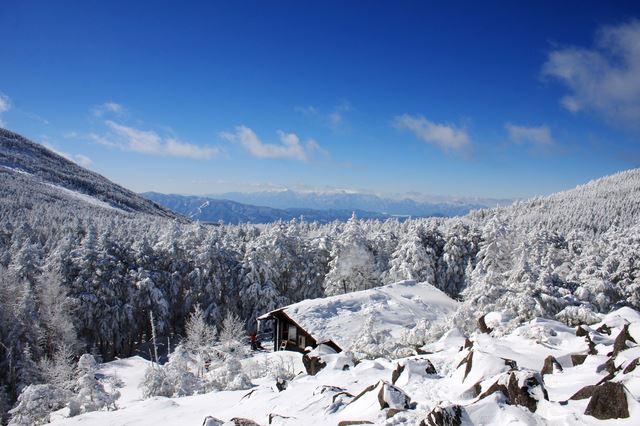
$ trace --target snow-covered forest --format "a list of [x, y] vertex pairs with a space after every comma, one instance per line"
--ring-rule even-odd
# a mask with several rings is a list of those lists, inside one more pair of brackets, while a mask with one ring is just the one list
[[[507, 315], [498, 333], [506, 333], [533, 317], [554, 318], [571, 325], [597, 322], [597, 315], [622, 306], [640, 307], [640, 170], [631, 170], [595, 181], [570, 191], [494, 209], [477, 211], [460, 218], [374, 221], [356, 219], [323, 225], [302, 220], [261, 225], [213, 226], [109, 208], [79, 199], [72, 201], [58, 196], [53, 189], [33, 186], [30, 174], [0, 167], [0, 348], [0, 408], [5, 414], [28, 385], [51, 383], [46, 366], [87, 352], [104, 361], [129, 356], [152, 337], [151, 314], [157, 339], [179, 341], [193, 312], [200, 308], [203, 320], [220, 333], [225, 317], [239, 316], [247, 333], [255, 331], [257, 316], [275, 308], [302, 300], [371, 288], [404, 279], [428, 282], [462, 302], [449, 324], [469, 333], [477, 327], [477, 318], [490, 311], [501, 310]], [[86, 361], [80, 371], [89, 371], [91, 362]]]

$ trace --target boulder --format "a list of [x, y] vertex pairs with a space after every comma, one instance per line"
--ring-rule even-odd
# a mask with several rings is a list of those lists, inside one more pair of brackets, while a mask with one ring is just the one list
[[597, 355], [598, 353], [596, 349], [596, 345], [595, 344], [589, 335], [587, 334], [585, 337], [585, 339], [588, 345], [588, 354], [591, 355]]
[[576, 336], [579, 337], [587, 336], [588, 334], [588, 330], [583, 326], [581, 325], [576, 328]]
[[472, 368], [473, 364], [473, 354], [474, 354], [473, 350], [471, 350], [464, 359], [460, 362], [456, 368], [458, 368], [464, 365], [465, 365], [465, 371], [463, 381], [467, 377]]
[[405, 410], [411, 408], [411, 398], [402, 390], [386, 382], [383, 382], [378, 393], [378, 401], [382, 409], [388, 408]]
[[630, 334], [628, 330], [629, 326], [628, 324], [625, 324], [623, 328], [616, 338], [614, 342], [613, 352], [608, 354], [615, 357], [618, 353], [624, 350], [629, 348], [628, 341], [635, 343], [637, 343], [633, 337]]
[[387, 411], [386, 418], [389, 419], [399, 413], [402, 412], [406, 411], [406, 410], [391, 408]]
[[510, 368], [514, 370], [518, 369], [518, 366], [516, 361], [511, 359], [506, 358], [502, 358], [504, 361], [505, 365], [510, 367]]
[[541, 371], [541, 375], [543, 376], [546, 374], [552, 374], [556, 371], [560, 372], [564, 370], [563, 369], [562, 367], [559, 363], [554, 357], [550, 355], [550, 356], [546, 357], [544, 363], [543, 367]]
[[202, 424], [202, 426], [222, 426], [224, 423], [224, 421], [218, 419], [212, 416], [206, 416]]
[[466, 338], [464, 344], [463, 349], [471, 349], [473, 347], [473, 343], [470, 339]]
[[500, 392], [504, 395], [506, 403], [510, 405], [516, 405], [528, 408], [531, 412], [535, 412], [537, 408], [538, 400], [543, 399], [548, 400], [548, 395], [543, 383], [542, 377], [538, 372], [520, 370], [522, 371], [512, 371], [507, 373], [501, 377], [484, 392], [478, 399], [480, 400], [496, 392]]
[[425, 419], [421, 421], [420, 426], [460, 426], [462, 423], [463, 408], [458, 405], [446, 406], [448, 407], [437, 406], [429, 413]]
[[581, 365], [585, 362], [587, 355], [583, 354], [572, 354], [571, 357], [572, 365], [574, 366]]
[[492, 328], [488, 327], [485, 320], [486, 315], [482, 315], [478, 320], [478, 327], [481, 333], [489, 334], [490, 333], [493, 331]]
[[602, 334], [612, 335], [611, 334], [611, 328], [605, 324], [603, 324], [603, 325], [596, 329], [596, 331]]
[[627, 399], [624, 387], [621, 383], [611, 382], [606, 382], [596, 387], [594, 390], [588, 405], [584, 413], [601, 420], [624, 418], [629, 418], [629, 413]]
[[370, 406], [373, 399], [375, 397], [381, 410], [389, 408], [405, 410], [411, 408], [411, 399], [405, 392], [389, 383], [381, 380], [375, 385], [368, 386], [349, 403], [349, 407], [358, 407], [361, 402], [366, 406]]
[[574, 395], [570, 397], [570, 400], [580, 400], [590, 398], [593, 394], [594, 392], [597, 387], [596, 385], [589, 385], [584, 387], [577, 391]]
[[430, 375], [437, 374], [437, 371], [429, 359], [408, 359], [398, 363], [392, 372], [391, 383], [394, 384], [404, 375], [405, 376], [402, 381], [403, 383], [409, 380], [412, 375]]
[[279, 378], [278, 378], [276, 382], [276, 387], [279, 392], [286, 390], [287, 386], [287, 381], [283, 379]]
[[325, 366], [326, 368], [326, 363], [318, 356], [308, 355], [310, 354], [305, 354], [302, 359], [305, 368], [308, 374], [313, 376], [320, 372]]
[[482, 387], [480, 382], [474, 384], [471, 388], [467, 389], [461, 396], [465, 398], [475, 398], [479, 396], [480, 395], [482, 391]]
[[354, 396], [348, 392], [344, 391], [334, 394], [332, 398], [332, 402], [334, 403], [337, 401], [343, 401], [346, 399], [350, 399], [354, 398]]
[[392, 384], [395, 384], [398, 379], [403, 372], [404, 372], [405, 366], [402, 364], [398, 363], [394, 370], [392, 371], [392, 375], [391, 380]]
[[626, 367], [624, 368], [623, 373], [626, 374], [627, 374], [635, 370], [638, 365], [640, 361], [640, 358], [635, 358], [635, 359], [628, 363]]
[[431, 362], [430, 360], [424, 360], [426, 361], [426, 365], [425, 370], [426, 374], [433, 375], [437, 374], [437, 371], [435, 367]]
[[596, 368], [596, 372], [599, 373], [606, 370], [609, 374], [603, 378], [598, 384], [598, 385], [608, 381], [614, 378], [616, 373], [620, 370], [620, 367], [616, 367], [615, 362], [615, 358], [611, 357], [604, 363], [600, 365]]
[[358, 425], [369, 424], [373, 424], [373, 422], [365, 420], [348, 420], [344, 421], [340, 421], [338, 424], [338, 426], [347, 426]]

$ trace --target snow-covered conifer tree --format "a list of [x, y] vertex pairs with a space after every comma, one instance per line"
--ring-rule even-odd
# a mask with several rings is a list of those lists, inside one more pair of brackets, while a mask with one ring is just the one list
[[354, 214], [345, 225], [342, 232], [333, 243], [331, 251], [331, 260], [329, 264], [329, 271], [325, 278], [325, 291], [326, 295], [344, 294], [349, 292], [373, 288], [380, 285], [380, 273], [376, 269], [375, 259], [368, 245], [366, 238], [359, 221]]
[[100, 410], [104, 408], [111, 409], [115, 409], [115, 402], [119, 396], [119, 391], [107, 392], [102, 384], [96, 377], [97, 367], [97, 363], [92, 355], [88, 354], [83, 354], [80, 358], [77, 365], [78, 377], [76, 387], [76, 396], [69, 401], [70, 416], [74, 416], [82, 413]]

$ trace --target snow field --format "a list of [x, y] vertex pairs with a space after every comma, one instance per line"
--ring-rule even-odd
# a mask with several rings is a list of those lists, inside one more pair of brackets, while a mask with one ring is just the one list
[[[364, 360], [345, 371], [339, 363], [328, 362], [326, 367], [313, 377], [305, 373], [300, 354], [292, 352], [260, 353], [243, 361], [243, 366], [250, 376], [266, 363], [281, 362], [289, 365], [298, 373], [280, 393], [273, 379], [255, 377], [253, 390], [245, 391], [224, 391], [179, 398], [154, 398], [143, 400], [138, 386], [148, 362], [136, 357], [104, 364], [99, 372], [106, 376], [116, 374], [125, 382], [117, 411], [88, 413], [75, 417], [54, 421], [59, 425], [83, 424], [100, 425], [148, 425], [167, 424], [200, 425], [207, 414], [225, 421], [235, 417], [248, 418], [260, 424], [270, 424], [291, 425], [309, 424], [320, 425], [333, 425], [346, 420], [361, 420], [383, 425], [416, 425], [436, 406], [461, 405], [464, 409], [462, 420], [474, 424], [635, 425], [640, 418], [640, 369], [628, 372], [618, 371], [612, 381], [622, 382], [625, 386], [630, 418], [604, 421], [583, 414], [590, 400], [568, 400], [572, 395], [585, 386], [596, 384], [608, 374], [598, 367], [608, 360], [616, 337], [627, 322], [632, 337], [640, 342], [640, 318], [634, 310], [622, 309], [602, 317], [602, 322], [589, 326], [591, 338], [599, 341], [599, 354], [587, 356], [583, 364], [574, 366], [571, 361], [571, 355], [588, 353], [588, 346], [584, 337], [575, 336], [575, 329], [555, 321], [535, 319], [500, 338], [480, 333], [470, 336], [471, 347], [463, 348], [465, 338], [453, 329], [439, 340], [422, 348], [433, 353], [392, 360]], [[506, 383], [509, 374], [516, 374], [519, 386], [524, 386], [525, 377], [539, 374], [548, 355], [554, 356], [563, 368], [542, 376], [549, 400], [544, 399], [542, 387], [534, 387], [531, 394], [538, 404], [535, 413], [521, 405], [508, 405], [503, 394], [496, 392], [482, 399], [469, 390], [478, 382], [484, 393], [493, 382]], [[614, 359], [614, 365], [625, 367], [640, 356], [640, 347], [628, 341], [631, 347], [620, 352]], [[386, 419], [390, 408], [403, 410], [404, 394], [411, 398], [411, 407]], [[391, 386], [392, 374], [399, 364], [405, 367], [397, 378], [395, 386]], [[611, 336], [594, 331], [603, 323], [611, 327]], [[436, 374], [425, 373], [426, 360], [430, 361], [436, 369]], [[468, 371], [464, 361], [472, 353], [472, 365]], [[381, 410], [379, 393], [389, 406]], [[505, 363], [505, 359], [518, 365], [517, 371]], [[329, 362], [332, 355], [325, 355]]]

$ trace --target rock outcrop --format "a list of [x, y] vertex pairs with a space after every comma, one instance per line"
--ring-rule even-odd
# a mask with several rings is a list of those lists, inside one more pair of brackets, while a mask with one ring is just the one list
[[493, 384], [478, 398], [480, 400], [496, 392], [500, 392], [504, 395], [506, 403], [510, 405], [516, 405], [526, 407], [532, 412], [536, 411], [539, 400], [543, 399], [548, 400], [548, 395], [543, 383], [542, 377], [538, 372], [520, 370], [522, 371], [514, 371], [507, 373], [501, 377]]
[[541, 371], [541, 375], [543, 376], [546, 374], [552, 374], [557, 371], [559, 372], [564, 371], [562, 367], [559, 363], [554, 357], [550, 355], [546, 358], [545, 359], [543, 367]]
[[434, 408], [420, 424], [420, 426], [460, 426], [462, 423], [463, 408], [458, 405], [453, 405], [445, 407], [439, 406]]
[[626, 393], [624, 387], [621, 383], [611, 382], [607, 382], [598, 386], [593, 389], [592, 395], [584, 414], [594, 417], [601, 420], [625, 418], [629, 418], [629, 413]]

